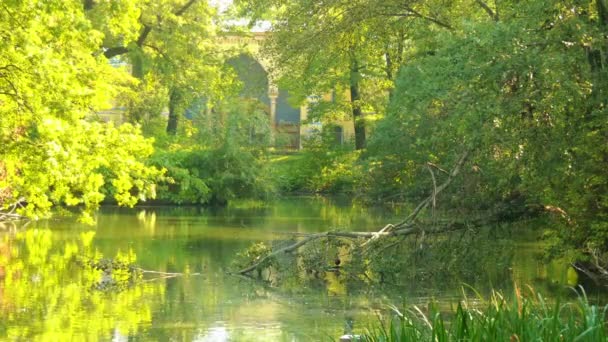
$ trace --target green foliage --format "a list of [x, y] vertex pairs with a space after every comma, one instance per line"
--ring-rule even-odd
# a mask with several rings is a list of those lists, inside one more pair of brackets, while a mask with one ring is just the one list
[[[80, 1], [49, 1], [29, 2], [11, 1], [3, 5], [0, 15], [0, 30], [3, 34], [0, 52], [0, 158], [0, 211], [17, 202], [27, 202], [27, 207], [19, 209], [21, 214], [32, 217], [44, 217], [49, 215], [51, 207], [56, 205], [82, 206], [84, 210], [83, 220], [91, 222], [90, 212], [107, 196], [112, 196], [119, 204], [132, 206], [138, 201], [154, 197], [154, 184], [162, 174], [160, 170], [146, 166], [142, 161], [152, 153], [151, 141], [143, 138], [137, 128], [127, 125], [117, 128], [109, 124], [86, 122], [84, 118], [103, 108], [108, 108], [111, 100], [117, 93], [130, 86], [131, 81], [122, 68], [113, 68], [99, 52], [105, 36], [95, 26], [96, 21], [87, 16]], [[133, 13], [128, 4], [120, 9], [114, 8], [106, 15], [106, 19], [120, 21]], [[125, 31], [133, 26], [125, 20], [124, 26], [112, 28], [114, 33], [129, 36]]]
[[369, 329], [363, 337], [363, 341], [534, 341], [601, 341], [608, 338], [605, 323], [607, 307], [600, 307], [589, 302], [584, 292], [581, 291], [577, 302], [568, 304], [549, 303], [540, 295], [531, 290], [530, 296], [523, 296], [517, 291], [511, 300], [496, 292], [488, 300], [481, 298], [472, 300], [465, 297], [450, 313], [442, 313], [437, 305], [430, 304], [427, 312], [417, 307], [408, 308], [402, 312], [396, 310], [396, 316], [386, 322], [382, 321], [376, 326]]
[[[469, 149], [475, 151], [462, 177], [452, 189], [463, 190], [469, 205], [478, 206], [519, 196], [529, 203], [539, 203], [550, 208], [559, 208], [567, 217], [562, 227], [553, 231], [561, 245], [552, 250], [562, 254], [567, 253], [571, 260], [582, 259], [593, 250], [599, 256], [607, 245], [606, 206], [606, 119], [606, 65], [593, 56], [605, 54], [605, 20], [598, 17], [599, 1], [537, 3], [527, 0], [516, 4], [508, 2], [498, 5], [499, 20], [472, 16], [465, 10], [459, 20], [452, 20], [452, 28], [432, 35], [421, 30], [399, 74], [387, 116], [378, 124], [367, 152], [370, 172], [365, 184], [372, 190], [372, 197], [381, 200], [397, 194], [403, 197], [424, 195], [433, 187], [427, 166], [429, 162], [447, 170], [462, 150]], [[529, 14], [524, 17], [519, 15], [522, 11]]]
[[330, 193], [352, 192], [361, 172], [357, 163], [360, 153], [345, 145], [341, 145], [335, 141], [335, 136], [332, 125], [326, 125], [322, 133], [314, 135], [307, 140], [303, 150], [296, 155], [276, 157], [273, 163], [273, 172], [281, 190], [285, 192]]
[[207, 158], [203, 160], [203, 168], [205, 175], [209, 180], [209, 186], [213, 193], [212, 201], [216, 203], [225, 203], [230, 200], [237, 198], [262, 198], [272, 193], [272, 184], [266, 172], [263, 159], [257, 159], [253, 153], [242, 148], [227, 145], [219, 149], [210, 151]]
[[265, 149], [270, 145], [271, 136], [268, 118], [257, 100], [230, 98], [217, 107], [218, 112], [198, 113], [190, 123], [190, 136], [182, 135], [175, 137], [165, 137], [160, 143], [161, 147], [148, 161], [154, 166], [166, 168], [169, 181], [159, 186], [159, 199], [178, 204], [224, 204], [236, 198], [265, 198], [274, 192], [274, 182], [267, 170]]
[[393, 86], [394, 76], [403, 56], [405, 39], [403, 20], [382, 21], [368, 16], [378, 11], [376, 1], [360, 1], [352, 3], [332, 0], [321, 3], [305, 1], [245, 0], [237, 2], [240, 10], [251, 15], [254, 21], [260, 18], [263, 11], [273, 12], [272, 34], [265, 43], [264, 54], [278, 63], [278, 84], [289, 91], [292, 103], [302, 103], [311, 95], [322, 96], [333, 92], [331, 103], [325, 103], [325, 108], [312, 113], [311, 117], [329, 124], [337, 113], [350, 119], [355, 133], [355, 149], [365, 148], [367, 126], [374, 117], [383, 115], [388, 93]]
[[[218, 49], [215, 41], [216, 27], [212, 22], [215, 16], [214, 9], [205, 1], [191, 1], [181, 2], [170, 0], [159, 0], [149, 2], [127, 1], [124, 5], [139, 13], [133, 26], [138, 27], [128, 35], [116, 34], [110, 25], [104, 24], [100, 29], [106, 34], [104, 55], [115, 62], [131, 64], [131, 73], [138, 81], [137, 86], [133, 87], [130, 92], [121, 94], [120, 104], [126, 106], [126, 115], [129, 121], [146, 126], [157, 121], [162, 112], [168, 111], [170, 120], [163, 122], [168, 134], [175, 135], [188, 109], [193, 102], [201, 98], [221, 98], [227, 87], [224, 83], [229, 84], [229, 77], [222, 68], [223, 53]], [[92, 14], [104, 10], [104, 4], [95, 4], [86, 12]]]
[[210, 197], [210, 190], [204, 179], [201, 178], [200, 157], [201, 151], [178, 151], [172, 152], [158, 151], [148, 161], [153, 165], [162, 165], [167, 171], [167, 182], [158, 186], [158, 198], [176, 204], [206, 204]]
[[63, 120], [50, 118], [33, 127], [29, 136], [15, 141], [10, 146], [10, 151], [19, 151], [18, 155], [6, 153], [5, 166], [9, 171], [4, 185], [12, 190], [12, 198], [24, 198], [29, 205], [21, 211], [23, 215], [34, 217], [47, 214], [53, 205], [77, 206], [83, 205], [86, 213], [97, 208], [100, 202], [110, 195], [121, 205], [132, 206], [139, 202], [155, 197], [155, 184], [162, 174], [161, 170], [145, 166], [144, 161], [152, 152], [151, 141], [143, 138], [135, 127], [126, 124], [116, 128], [111, 124], [104, 124], [81, 121], [70, 124]]
[[250, 151], [236, 146], [226, 145], [219, 148], [206, 150], [200, 149], [188, 151], [184, 150], [172, 151], [159, 151], [149, 161], [154, 165], [161, 166], [167, 168], [167, 176], [171, 179], [166, 183], [160, 185], [158, 190], [159, 194], [158, 198], [177, 204], [225, 204], [230, 200], [237, 198], [262, 198], [272, 193], [273, 189], [272, 181], [266, 173], [263, 161]]
[[[242, 269], [247, 267], [251, 265], [272, 252], [272, 248], [262, 242], [251, 245], [248, 249], [247, 249], [237, 254], [237, 255], [233, 262], [234, 269]], [[259, 265], [258, 269], [266, 268], [276, 264], [276, 258], [269, 258], [263, 263]]]

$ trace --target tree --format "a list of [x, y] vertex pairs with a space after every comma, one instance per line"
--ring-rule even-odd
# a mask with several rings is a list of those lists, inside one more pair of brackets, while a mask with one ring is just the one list
[[[6, 2], [0, 14], [0, 31], [3, 37], [0, 55], [0, 161], [0, 208], [10, 210], [20, 206], [17, 213], [33, 217], [48, 216], [53, 205], [83, 206], [86, 214], [110, 194], [121, 204], [132, 205], [139, 199], [154, 197], [154, 183], [161, 174], [160, 170], [145, 166], [142, 160], [152, 152], [151, 141], [144, 139], [136, 128], [128, 125], [116, 129], [110, 124], [94, 123], [86, 120], [98, 110], [108, 106], [109, 101], [119, 92], [128, 88], [130, 82], [123, 71], [108, 64], [106, 58], [96, 54], [104, 38], [85, 14], [81, 2], [77, 1]], [[122, 32], [120, 28], [115, 28], [115, 32]]]
[[[180, 118], [191, 103], [196, 99], [203, 97], [211, 97], [220, 90], [213, 79], [221, 76], [222, 57], [215, 45], [214, 9], [209, 6], [206, 1], [190, 0], [186, 1], [159, 0], [150, 2], [134, 2], [136, 9], [141, 14], [137, 20], [138, 34], [131, 32], [130, 39], [114, 35], [111, 30], [106, 29], [110, 38], [105, 41], [103, 54], [109, 59], [118, 58], [132, 64], [132, 75], [142, 82], [141, 92], [137, 92], [129, 99], [130, 105], [129, 111], [131, 119], [138, 123], [146, 116], [158, 116], [165, 106], [158, 106], [154, 101], [146, 102], [142, 95], [149, 99], [165, 97], [164, 103], [168, 109], [168, 117], [166, 132], [170, 135], [176, 135]], [[90, 11], [95, 11], [97, 5], [93, 5]], [[150, 111], [157, 113], [145, 113]]]
[[[366, 71], [370, 71], [365, 49], [366, 37], [363, 30], [347, 31], [333, 29], [343, 18], [340, 14], [340, 5], [337, 1], [320, 4], [306, 1], [290, 1], [274, 14], [272, 35], [268, 45], [268, 53], [276, 63], [278, 72], [282, 77], [279, 83], [288, 89], [297, 102], [304, 101], [308, 95], [330, 93], [339, 88], [348, 90], [350, 99], [337, 98], [337, 104], [345, 100], [349, 103], [350, 116], [354, 123], [356, 149], [365, 148], [366, 138], [366, 128], [363, 112], [365, 105], [361, 96], [361, 80]], [[271, 4], [262, 1], [250, 2], [244, 11], [255, 14], [258, 9]], [[272, 5], [279, 6], [278, 2], [271, 2]]]
[[271, 8], [276, 19], [271, 47], [286, 75], [294, 69], [296, 87], [302, 95], [330, 89], [337, 84], [356, 85], [356, 81], [380, 79], [382, 70], [388, 82], [395, 79], [386, 116], [377, 123], [365, 154], [369, 168], [368, 189], [378, 197], [420, 195], [433, 185], [435, 173], [455, 161], [463, 150], [471, 150], [470, 165], [464, 168], [460, 189], [469, 192], [471, 207], [488, 209], [498, 206], [534, 206], [561, 219], [560, 229], [551, 229], [548, 235], [553, 237], [552, 254], [565, 255], [578, 265], [608, 274], [607, 180], [606, 175], [608, 138], [606, 116], [608, 7], [604, 0], [538, 2], [534, 1], [382, 1], [295, 1], [251, 0], [238, 3], [258, 18], [264, 6]]
[[[462, 7], [461, 1], [384, 1], [380, 3], [368, 0], [352, 1], [332, 0], [323, 2], [303, 1], [243, 0], [235, 2], [240, 12], [249, 15], [253, 20], [268, 19], [274, 23], [269, 46], [272, 59], [277, 61], [277, 68], [285, 85], [296, 95], [296, 100], [302, 101], [306, 95], [327, 93], [339, 89], [348, 89], [348, 107], [354, 124], [356, 149], [365, 148], [367, 138], [365, 112], [382, 116], [394, 85], [395, 76], [404, 59], [404, 54], [419, 33], [454, 29], [451, 19]], [[332, 106], [326, 104], [315, 117], [320, 117]]]
[[453, 158], [455, 146], [467, 146], [475, 150], [467, 190], [476, 194], [474, 202], [488, 204], [520, 198], [518, 203], [536, 204], [562, 219], [562, 229], [549, 230], [549, 234], [553, 236], [552, 255], [566, 255], [570, 260], [591, 262], [596, 268], [606, 269], [606, 231], [606, 174], [606, 122], [606, 97], [600, 95], [606, 90], [605, 63], [596, 57], [605, 54], [606, 41], [603, 20], [603, 1], [535, 3], [531, 2], [501, 2], [497, 8], [476, 2], [483, 16], [473, 16], [464, 24], [457, 25], [452, 21], [452, 28], [418, 43], [431, 48], [432, 53], [418, 52], [408, 56], [409, 62], [402, 67], [389, 114], [378, 126], [369, 151], [377, 160], [385, 162], [371, 175], [376, 179], [394, 179], [389, 188], [412, 188], [426, 170], [419, 166], [428, 162], [444, 164]]

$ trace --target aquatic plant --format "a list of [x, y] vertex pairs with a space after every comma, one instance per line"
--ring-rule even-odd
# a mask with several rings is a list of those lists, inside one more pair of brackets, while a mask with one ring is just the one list
[[518, 288], [512, 298], [508, 298], [499, 292], [493, 292], [489, 299], [483, 299], [478, 293], [476, 299], [469, 299], [465, 296], [449, 313], [441, 312], [436, 304], [431, 303], [427, 310], [414, 306], [401, 312], [393, 306], [394, 315], [389, 321], [380, 320], [378, 324], [366, 330], [360, 340], [367, 341], [521, 341], [605, 341], [608, 337], [606, 326], [606, 314], [608, 306], [599, 306], [590, 302], [582, 287], [576, 291], [578, 299], [574, 302], [562, 303], [548, 303], [541, 295], [530, 289], [530, 295], [524, 296]]

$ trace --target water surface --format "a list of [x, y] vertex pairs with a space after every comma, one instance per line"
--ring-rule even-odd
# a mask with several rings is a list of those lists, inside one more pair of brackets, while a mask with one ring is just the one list
[[[351, 325], [357, 333], [377, 320], [377, 316], [388, 314], [388, 305], [414, 304], [426, 305], [431, 299], [449, 305], [460, 297], [462, 289], [450, 281], [413, 280], [405, 284], [353, 286], [346, 276], [329, 273], [306, 283], [286, 283], [278, 287], [228, 274], [235, 256], [255, 242], [281, 243], [292, 232], [309, 233], [333, 229], [371, 231], [396, 220], [404, 214], [393, 210], [367, 208], [320, 198], [294, 198], [263, 205], [248, 203], [235, 204], [227, 208], [177, 208], [167, 207], [126, 209], [106, 206], [99, 211], [95, 228], [78, 224], [74, 217], [31, 223], [28, 227], [4, 232], [0, 241], [0, 337], [5, 339], [50, 340], [93, 340], [268, 341], [314, 341], [336, 339]], [[529, 284], [551, 297], [576, 280], [565, 265], [555, 264], [544, 265], [537, 257], [542, 253], [532, 234], [514, 234], [514, 250], [509, 252], [508, 264], [498, 264], [485, 270], [470, 284], [483, 293], [495, 288], [511, 291], [513, 284]], [[100, 272], [84, 272], [73, 258], [82, 255], [94, 258], [119, 258], [134, 261], [144, 269], [191, 274], [187, 276], [165, 278], [149, 273], [143, 282], [115, 290], [100, 290], [94, 286], [99, 280]]]

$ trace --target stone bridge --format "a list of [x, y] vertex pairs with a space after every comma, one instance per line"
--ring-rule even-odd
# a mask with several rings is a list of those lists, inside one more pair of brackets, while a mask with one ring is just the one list
[[[234, 51], [235, 55], [250, 59], [253, 64], [258, 64], [265, 74], [268, 83], [260, 82], [256, 85], [264, 91], [264, 95], [260, 99], [267, 104], [271, 125], [277, 134], [287, 134], [291, 136], [293, 143], [291, 147], [300, 148], [302, 144], [302, 139], [310, 135], [321, 127], [321, 123], [304, 124], [308, 116], [308, 104], [319, 100], [320, 96], [310, 96], [298, 108], [294, 107], [287, 101], [289, 94], [284, 90], [279, 88], [276, 81], [279, 76], [276, 72], [280, 67], [262, 53], [263, 42], [268, 36], [269, 32], [251, 32], [249, 33], [225, 33], [218, 39], [222, 40], [220, 44], [226, 51]], [[352, 122], [346, 121], [333, 122], [337, 141], [341, 143], [346, 139], [352, 138], [354, 135]], [[326, 100], [332, 100], [333, 94], [325, 94], [320, 97]], [[240, 81], [247, 83], [246, 76], [239, 74]], [[256, 68], [252, 64], [246, 74], [250, 74]]]
[[[276, 136], [281, 136], [286, 139], [285, 147], [292, 148], [301, 148], [303, 138], [309, 136], [320, 129], [321, 123], [305, 124], [308, 114], [309, 103], [318, 101], [318, 96], [309, 96], [305, 102], [296, 107], [288, 102], [289, 95], [286, 90], [280, 89], [277, 85], [278, 76], [275, 71], [279, 68], [261, 52], [263, 42], [268, 36], [268, 32], [250, 32], [246, 33], [225, 33], [218, 37], [222, 49], [233, 57], [228, 58], [227, 63], [233, 66], [244, 86], [243, 97], [254, 98], [259, 100], [266, 105], [271, 126]], [[344, 121], [335, 123], [336, 140], [341, 143], [354, 135], [352, 123]], [[96, 113], [104, 120], [111, 120], [117, 122], [122, 122], [124, 108], [113, 108]], [[322, 96], [324, 100], [332, 100], [332, 94], [326, 94]]]

